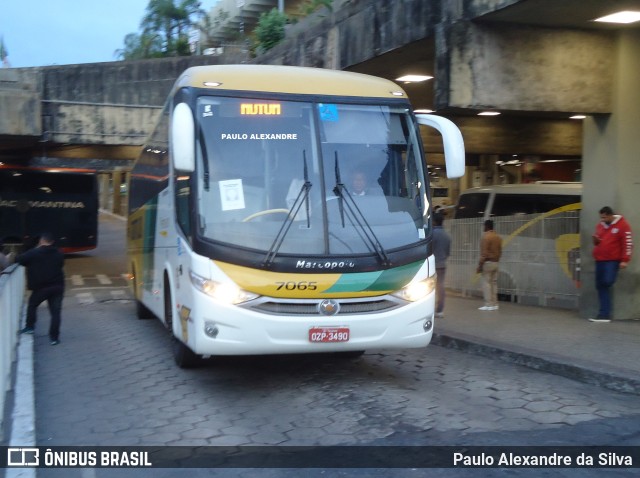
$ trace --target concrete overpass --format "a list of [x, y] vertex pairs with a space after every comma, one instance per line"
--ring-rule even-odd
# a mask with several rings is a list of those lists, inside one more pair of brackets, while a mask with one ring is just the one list
[[[461, 127], [467, 147], [469, 173], [465, 179], [449, 186], [463, 189], [473, 184], [474, 172], [481, 171], [485, 181], [499, 182], [502, 175], [519, 176], [522, 172], [496, 162], [518, 155], [532, 165], [546, 159], [580, 160], [585, 191], [583, 215], [583, 251], [590, 251], [589, 237], [600, 206], [607, 204], [621, 211], [640, 229], [640, 213], [635, 206], [640, 180], [640, 136], [635, 132], [640, 121], [640, 95], [636, 85], [640, 72], [640, 28], [635, 24], [624, 26], [593, 22], [595, 18], [620, 10], [640, 10], [640, 0], [407, 0], [400, 2], [377, 0], [350, 0], [333, 12], [321, 11], [290, 29], [284, 42], [251, 62], [289, 64], [351, 70], [395, 79], [410, 72], [434, 76], [432, 81], [404, 84], [416, 108], [429, 108], [454, 120]], [[0, 161], [21, 161], [31, 164], [93, 165], [96, 169], [127, 170], [173, 81], [184, 68], [193, 64], [238, 62], [247, 58], [194, 57], [177, 59], [62, 66], [0, 71], [0, 123]], [[620, 318], [640, 318], [640, 298], [635, 294], [640, 268], [637, 260], [617, 286], [616, 308]], [[593, 308], [593, 262], [583, 253], [584, 313]], [[427, 130], [422, 134], [432, 161], [440, 161], [438, 140]], [[483, 110], [500, 111], [500, 117], [480, 117], [476, 114]], [[588, 116], [583, 122], [568, 119], [577, 112]]]

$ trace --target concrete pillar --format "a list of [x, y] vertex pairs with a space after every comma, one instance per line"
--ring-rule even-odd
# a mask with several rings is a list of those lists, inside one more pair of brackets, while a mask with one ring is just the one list
[[120, 170], [115, 170], [112, 175], [112, 190], [113, 198], [112, 209], [112, 213], [120, 215], [121, 213], [121, 203], [122, 205], [121, 196], [121, 186], [123, 179], [123, 172]]
[[109, 194], [110, 190], [110, 174], [106, 173], [98, 173], [99, 199], [99, 206], [101, 209], [110, 210], [110, 198]]
[[591, 235], [599, 218], [598, 210], [607, 204], [627, 219], [635, 233], [636, 253], [629, 267], [620, 273], [614, 289], [613, 319], [640, 319], [640, 296], [637, 292], [640, 285], [640, 250], [637, 246], [640, 229], [640, 209], [637, 204], [640, 193], [640, 136], [637, 131], [640, 124], [640, 92], [637, 81], [640, 76], [640, 29], [620, 31], [616, 44], [615, 67], [612, 114], [589, 117], [584, 121], [583, 194], [583, 209], [581, 215], [582, 285], [580, 300], [580, 312], [583, 317], [595, 316], [598, 304], [594, 289], [595, 265], [592, 255]]

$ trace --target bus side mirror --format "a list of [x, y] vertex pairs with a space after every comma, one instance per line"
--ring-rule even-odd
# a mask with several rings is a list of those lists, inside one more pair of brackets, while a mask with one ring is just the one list
[[174, 109], [171, 121], [171, 145], [174, 168], [181, 171], [188, 172], [193, 172], [195, 168], [195, 129], [194, 118], [190, 107], [185, 103], [179, 103]]
[[436, 129], [442, 134], [443, 142], [446, 168], [447, 178], [458, 178], [464, 176], [465, 172], [465, 156], [464, 143], [461, 132], [455, 124], [446, 118], [434, 115], [418, 114], [416, 118], [419, 124], [431, 127]]

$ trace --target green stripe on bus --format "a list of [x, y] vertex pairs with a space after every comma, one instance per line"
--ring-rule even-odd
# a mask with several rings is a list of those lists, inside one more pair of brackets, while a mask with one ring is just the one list
[[375, 283], [370, 286], [367, 290], [376, 291], [398, 290], [407, 285], [415, 276], [424, 263], [422, 260], [414, 263], [384, 271]]
[[329, 293], [352, 292], [375, 291], [387, 291], [398, 290], [408, 284], [422, 266], [424, 262], [420, 261], [414, 263], [383, 271], [360, 273], [350, 273], [344, 274], [337, 280], [335, 284], [324, 292]]

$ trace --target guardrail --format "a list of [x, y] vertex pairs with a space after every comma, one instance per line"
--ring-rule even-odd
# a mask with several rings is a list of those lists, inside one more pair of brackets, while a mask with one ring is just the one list
[[[503, 252], [500, 261], [498, 280], [498, 291], [499, 299], [527, 305], [554, 307], [576, 310], [579, 305], [580, 265], [580, 233], [579, 212], [571, 211], [551, 214], [493, 217], [496, 232], [503, 238]], [[479, 248], [483, 227], [483, 218], [468, 219], [453, 219], [444, 222], [452, 238], [451, 255], [449, 259], [445, 279], [446, 288], [465, 296], [482, 296], [482, 280], [476, 269], [480, 253]]]
[[[25, 268], [14, 263], [0, 273], [0, 410], [4, 410], [6, 392], [12, 387], [12, 365], [16, 355], [17, 334], [24, 302], [25, 278]], [[3, 430], [3, 414], [0, 412], [0, 430]]]

